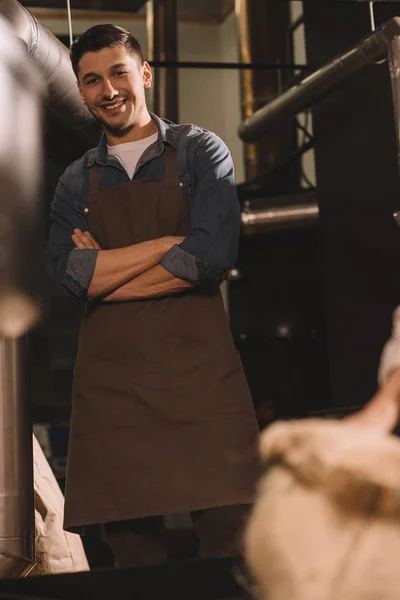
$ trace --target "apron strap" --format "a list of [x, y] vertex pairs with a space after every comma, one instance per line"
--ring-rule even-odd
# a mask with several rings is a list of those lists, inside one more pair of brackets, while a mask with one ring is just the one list
[[99, 191], [100, 171], [100, 167], [96, 165], [92, 167], [90, 177], [90, 183], [89, 188], [90, 196], [91, 196]]
[[172, 148], [169, 144], [166, 144], [164, 150], [165, 172], [165, 177], [171, 180], [178, 185], [180, 184], [178, 173], [176, 161], [176, 154], [177, 156], [176, 150]]

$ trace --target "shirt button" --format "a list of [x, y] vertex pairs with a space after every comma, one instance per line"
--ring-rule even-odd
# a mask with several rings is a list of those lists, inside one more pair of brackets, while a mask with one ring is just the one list
[[181, 181], [179, 185], [181, 186], [179, 187], [183, 187], [183, 183]]
[[89, 208], [85, 207], [87, 208], [84, 208], [84, 212], [87, 213], [89, 212]]

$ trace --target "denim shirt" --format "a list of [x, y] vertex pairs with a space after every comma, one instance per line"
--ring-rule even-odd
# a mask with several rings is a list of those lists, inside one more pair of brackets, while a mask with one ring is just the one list
[[[151, 113], [159, 129], [158, 140], [146, 149], [137, 164], [133, 179], [140, 180], [164, 177], [164, 145], [169, 144], [176, 150], [177, 170], [182, 192], [190, 213], [190, 230], [183, 242], [172, 247], [160, 264], [174, 276], [196, 283], [206, 279], [214, 280], [233, 265], [237, 256], [240, 228], [240, 209], [235, 185], [233, 165], [230, 153], [223, 141], [213, 133], [191, 124], [178, 125], [162, 119]], [[107, 142], [104, 134], [97, 148], [93, 148], [69, 166], [59, 180], [51, 206], [49, 239], [47, 246], [47, 263], [51, 279], [57, 292], [70, 300], [85, 300], [94, 270], [98, 249], [75, 249], [71, 236], [75, 228], [88, 229], [88, 207], [89, 185], [92, 167], [96, 164], [101, 165], [99, 190], [119, 185], [129, 180], [129, 176], [117, 158], [107, 154]]]

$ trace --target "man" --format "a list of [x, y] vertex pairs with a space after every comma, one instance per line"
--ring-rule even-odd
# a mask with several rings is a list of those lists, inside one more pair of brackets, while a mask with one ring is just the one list
[[50, 273], [59, 290], [72, 300], [87, 299], [75, 369], [65, 500], [65, 528], [76, 531], [89, 524], [102, 523], [117, 565], [127, 566], [165, 562], [166, 554], [162, 515], [190, 511], [203, 556], [221, 556], [239, 553], [238, 538], [253, 490], [258, 469], [257, 446], [259, 432], [249, 391], [237, 352], [234, 347], [219, 290], [220, 277], [236, 260], [240, 218], [230, 154], [223, 142], [212, 133], [193, 125], [176, 125], [147, 112], [144, 90], [152, 85], [152, 72], [142, 55], [139, 43], [128, 31], [113, 25], [98, 25], [81, 35], [71, 47], [71, 58], [82, 100], [105, 131], [99, 145], [70, 166], [60, 180], [53, 200], [48, 251]]

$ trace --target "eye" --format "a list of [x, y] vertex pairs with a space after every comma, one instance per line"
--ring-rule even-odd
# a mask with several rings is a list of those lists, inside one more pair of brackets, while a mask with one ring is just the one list
[[114, 75], [118, 77], [118, 76], [122, 76], [127, 74], [128, 72], [124, 70], [119, 70], [114, 73]]
[[95, 77], [88, 79], [85, 84], [86, 85], [92, 85], [98, 82], [100, 80], [97, 78], [93, 78]]

